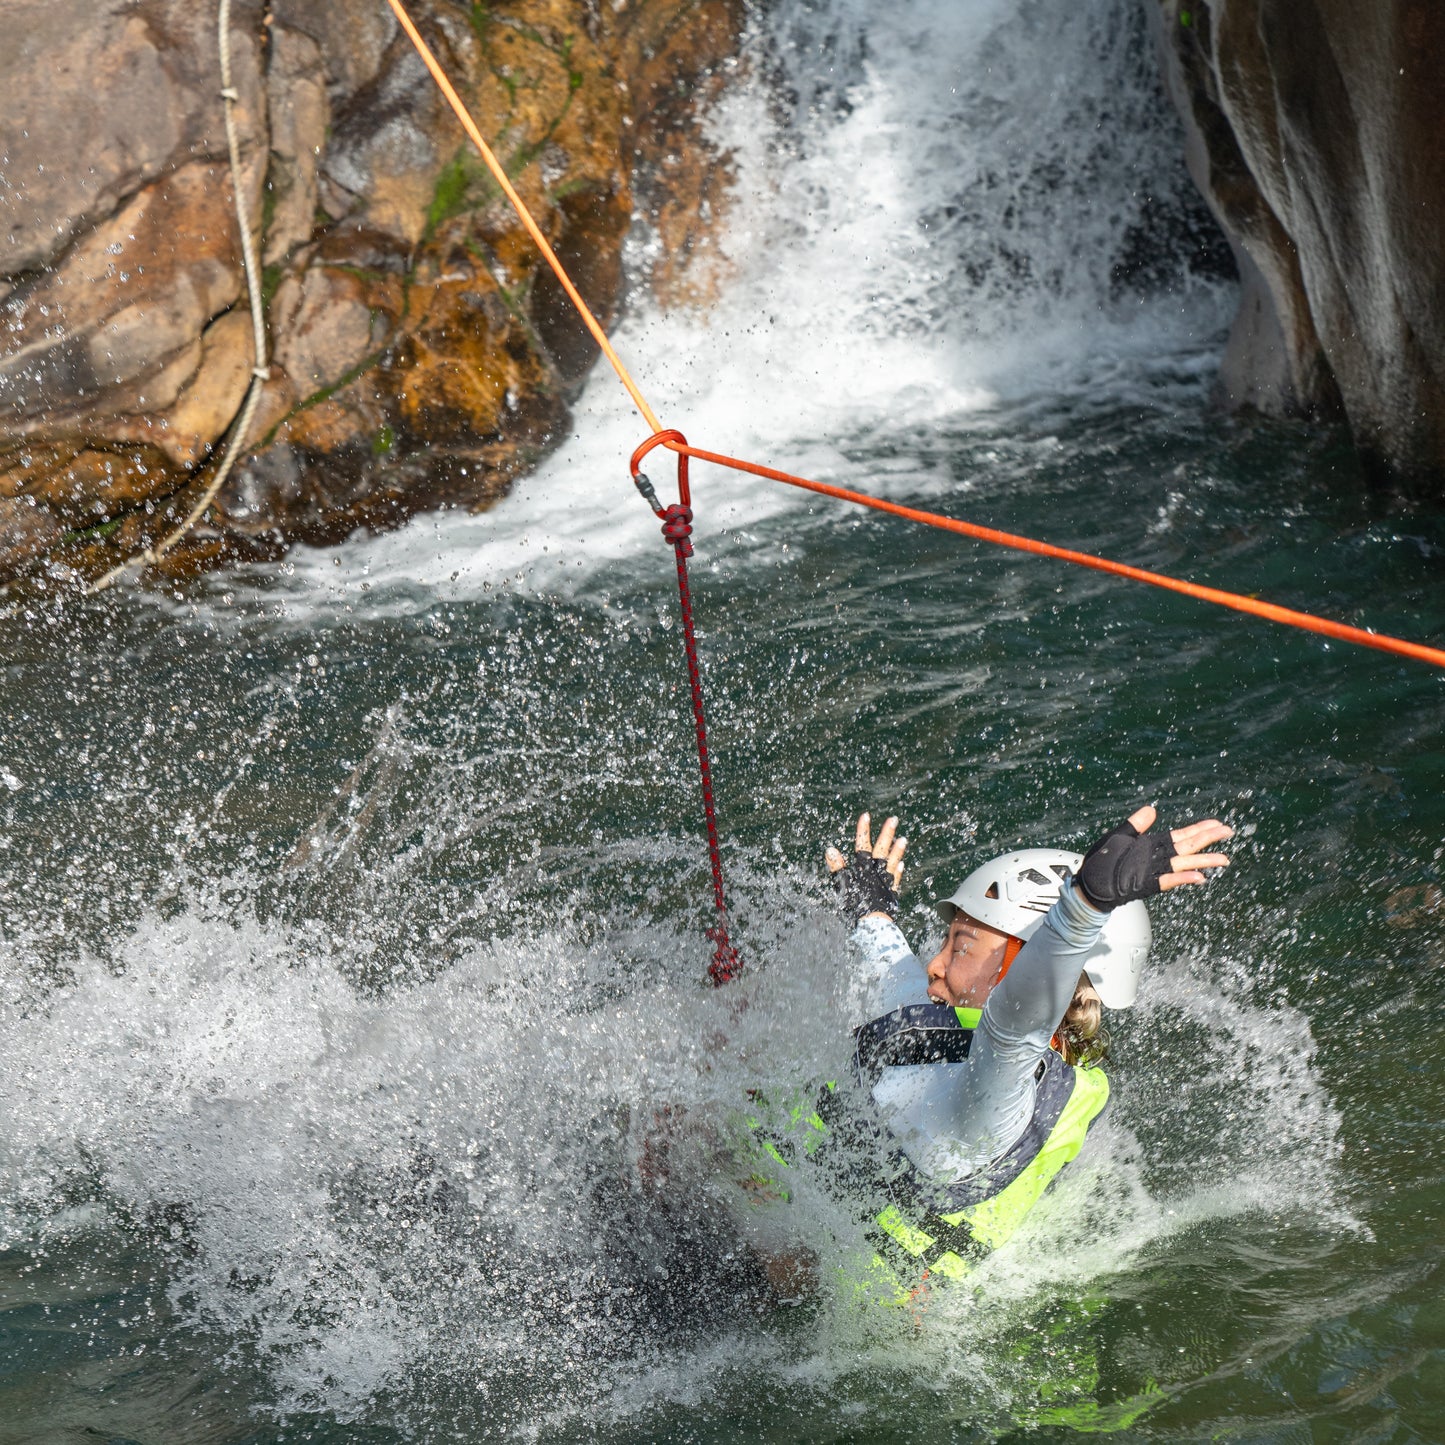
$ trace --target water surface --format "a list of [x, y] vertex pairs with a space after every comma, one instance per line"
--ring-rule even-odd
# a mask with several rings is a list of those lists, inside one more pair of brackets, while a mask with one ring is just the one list
[[[977, 1440], [1109, 1429], [1134, 1439], [1437, 1440], [1443, 1414], [1439, 1135], [1445, 683], [1435, 672], [1104, 578], [703, 470], [694, 572], [726, 861], [748, 976], [730, 991], [706, 989], [708, 887], [670, 557], [623, 471], [639, 427], [600, 375], [579, 404], [576, 436], [489, 516], [445, 515], [270, 568], [83, 604], [46, 592], [5, 619], [0, 768], [0, 1441]], [[743, 156], [729, 290], [710, 316], [659, 315], [639, 299], [620, 337], [662, 408], [698, 441], [976, 520], [1424, 640], [1445, 635], [1443, 517], [1369, 497], [1339, 436], [1216, 415], [1209, 394], [1232, 294], [1181, 251], [1165, 274], [1121, 275], [1143, 182], [1167, 202], [1184, 183], [1127, 7], [912, 5], [885, 34], [861, 6], [776, 6], [753, 40], [775, 69], [716, 120]], [[912, 842], [902, 922], [920, 947], [932, 940], [930, 900], [988, 852], [1017, 843], [1079, 845], [1144, 799], [1173, 819], [1216, 813], [1238, 829], [1230, 876], [1155, 906], [1156, 950], [1136, 1008], [1112, 1019], [1114, 1104], [1081, 1157], [974, 1285], [913, 1312], [862, 1308], [850, 1283], [869, 1252], [858, 1221], [804, 1169], [788, 1210], [740, 1208], [730, 1133], [749, 1088], [791, 1099], [845, 1068], [849, 998], [847, 941], [828, 909], [818, 859], [862, 806], [901, 814]], [[793, 1237], [819, 1253], [823, 1290], [801, 1306], [769, 1302], [748, 1245]], [[855, 183], [863, 153], [887, 193]]]

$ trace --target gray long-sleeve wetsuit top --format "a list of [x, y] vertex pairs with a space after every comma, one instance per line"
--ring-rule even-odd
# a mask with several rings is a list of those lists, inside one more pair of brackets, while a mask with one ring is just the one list
[[[974, 1173], [1005, 1153], [1023, 1133], [1033, 1112], [1036, 1069], [1072, 999], [1083, 963], [1106, 919], [1068, 886], [987, 1000], [966, 1061], [960, 1063], [889, 1066], [871, 1091], [881, 1116], [915, 1166], [938, 1183], [952, 1182]], [[893, 921], [867, 917], [854, 935], [863, 957], [866, 1021], [910, 1004], [928, 1003], [926, 971]]]

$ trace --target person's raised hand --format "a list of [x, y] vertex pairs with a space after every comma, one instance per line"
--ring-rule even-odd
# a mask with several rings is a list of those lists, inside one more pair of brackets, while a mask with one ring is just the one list
[[[858, 818], [855, 835], [855, 859], [861, 856], [871, 856], [881, 861], [893, 880], [895, 887], [900, 884], [903, 867], [902, 861], [907, 845], [907, 838], [896, 838], [898, 817], [887, 817], [879, 832], [876, 846], [871, 840], [871, 814], [865, 811]], [[838, 848], [830, 846], [825, 853], [825, 860], [830, 871], [835, 873], [849, 866], [849, 862]]]
[[1147, 804], [1097, 841], [1085, 856], [1077, 879], [1086, 900], [1102, 911], [1109, 911], [1121, 904], [1182, 886], [1205, 883], [1208, 871], [1229, 866], [1226, 854], [1202, 851], [1232, 836], [1233, 829], [1216, 819], [1200, 820], [1165, 834], [1148, 835], [1158, 816], [1155, 809]]
[[898, 890], [901, 880], [907, 839], [896, 837], [897, 817], [889, 817], [880, 829], [876, 843], [871, 840], [871, 815], [865, 812], [858, 818], [853, 858], [849, 861], [836, 846], [826, 849], [825, 860], [831, 875], [841, 912], [851, 924], [876, 913], [891, 918], [896, 916], [899, 903]]

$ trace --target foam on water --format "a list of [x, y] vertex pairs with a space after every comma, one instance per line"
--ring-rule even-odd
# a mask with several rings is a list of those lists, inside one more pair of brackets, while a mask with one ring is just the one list
[[[334, 846], [293, 873], [291, 904], [241, 876], [194, 890], [181, 911], [152, 912], [104, 958], [82, 954], [60, 972], [32, 940], [8, 942], [0, 1042], [0, 1247], [56, 1248], [118, 1226], [162, 1251], [180, 1318], [265, 1372], [278, 1411], [435, 1421], [439, 1398], [475, 1427], [567, 1433], [582, 1419], [615, 1423], [727, 1392], [742, 1356], [757, 1378], [848, 1395], [857, 1379], [893, 1371], [971, 1386], [967, 1419], [1007, 1418], [1029, 1408], [1039, 1380], [1016, 1361], [1019, 1331], [1067, 1285], [1105, 1282], [1175, 1235], [1247, 1210], [1346, 1224], [1332, 1181], [1340, 1121], [1310, 1068], [1310, 1029], [1295, 1009], [1251, 1001], [1249, 961], [1161, 950], [1129, 1037], [1126, 1084], [1113, 1116], [1008, 1248], [983, 1261], [968, 1289], [936, 1294], [923, 1314], [857, 1307], [872, 1252], [857, 1214], [800, 1162], [788, 1207], [755, 1210], [738, 1183], [750, 1170], [741, 1120], [759, 1086], [773, 1099], [811, 1099], [820, 1079], [847, 1077], [848, 990], [839, 988], [840, 924], [766, 860], [735, 860], [734, 882], [754, 962], [746, 982], [720, 994], [701, 987], [706, 946], [683, 920], [561, 911], [555, 893], [518, 923], [504, 886], [487, 891], [512, 928], [456, 948], [440, 973], [420, 964], [395, 982], [373, 932], [298, 908], [338, 865]], [[754, 1312], [766, 1293], [749, 1249], [804, 1241], [817, 1253], [823, 1295], [800, 1332]], [[693, 850], [641, 839], [621, 852], [662, 887]], [[431, 859], [415, 850], [396, 856], [377, 892], [405, 896], [430, 887]], [[1230, 1048], [1207, 1048], [1223, 1008]], [[586, 851], [551, 863], [560, 882]]]

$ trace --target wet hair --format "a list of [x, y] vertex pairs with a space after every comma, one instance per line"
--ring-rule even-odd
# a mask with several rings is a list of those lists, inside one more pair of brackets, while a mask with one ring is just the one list
[[1102, 1024], [1102, 1005], [1087, 974], [1081, 972], [1072, 1001], [1054, 1038], [1055, 1045], [1068, 1064], [1085, 1067], [1102, 1062], [1107, 1057], [1109, 1041]]

